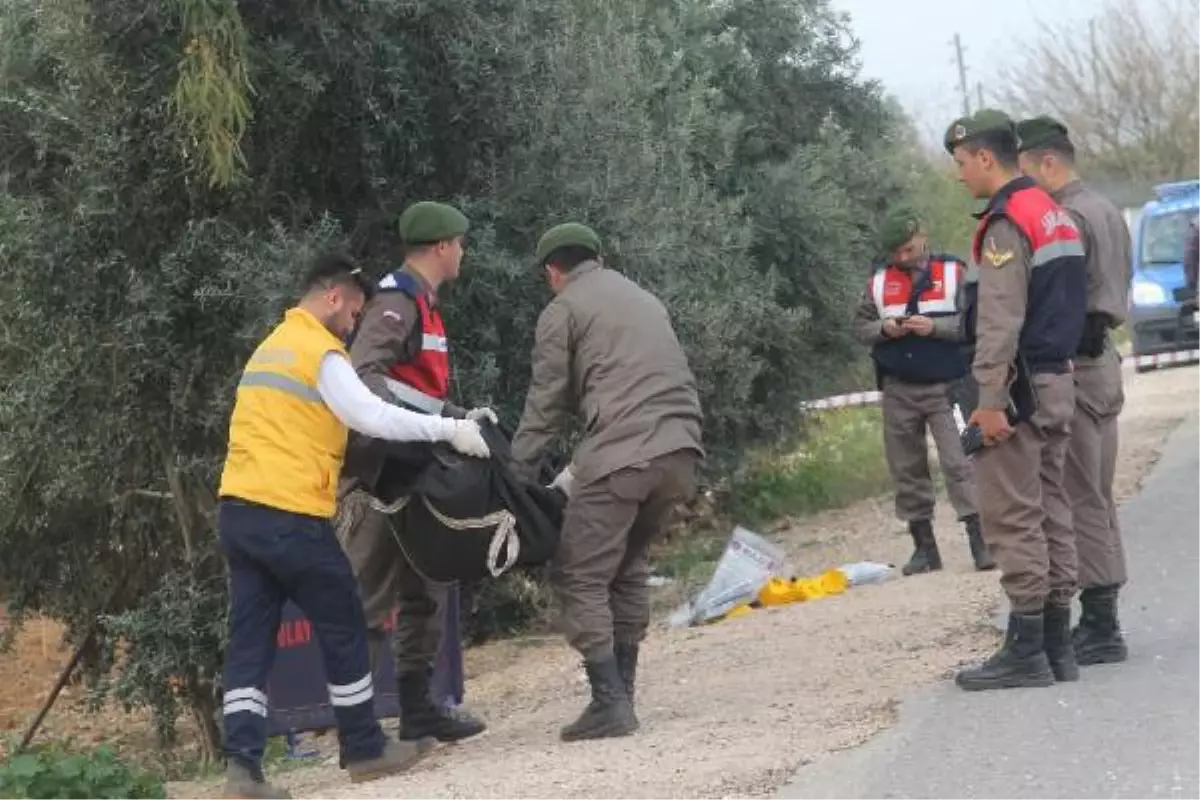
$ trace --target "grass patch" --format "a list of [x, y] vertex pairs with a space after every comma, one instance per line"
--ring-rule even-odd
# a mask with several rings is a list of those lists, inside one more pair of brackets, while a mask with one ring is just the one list
[[829, 410], [808, 417], [808, 434], [797, 449], [781, 452], [767, 452], [751, 460], [749, 467], [735, 482], [728, 510], [743, 523], [752, 527], [771, 523], [785, 517], [806, 515], [832, 508], [837, 508], [890, 490], [891, 482], [884, 454], [881, 411], [874, 407]]
[[798, 445], [758, 453], [731, 484], [729, 495], [705, 522], [691, 525], [654, 549], [652, 559], [656, 574], [672, 579], [672, 588], [655, 596], [658, 610], [681, 603], [711, 577], [712, 570], [722, 554], [735, 523], [760, 532], [786, 518], [803, 516], [853, 503], [891, 490], [891, 481], [883, 451], [882, 422], [879, 408], [865, 407], [816, 412], [806, 419], [806, 434]]
[[1127, 351], [1130, 345], [1131, 334], [1128, 323], [1125, 323], [1110, 332], [1110, 334], [1113, 345], [1123, 352]]

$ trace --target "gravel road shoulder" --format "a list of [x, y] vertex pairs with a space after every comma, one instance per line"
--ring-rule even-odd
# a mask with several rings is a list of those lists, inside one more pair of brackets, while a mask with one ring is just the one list
[[[855, 589], [842, 596], [762, 611], [700, 629], [654, 631], [646, 644], [639, 691], [640, 732], [632, 738], [571, 744], [558, 742], [557, 729], [579, 712], [587, 695], [573, 656], [556, 638], [502, 643], [468, 652], [469, 705], [489, 721], [490, 731], [475, 740], [441, 749], [407, 775], [353, 787], [333, 765], [289, 771], [277, 776], [297, 797], [709, 797], [770, 795], [804, 765], [841, 749], [857, 746], [894, 721], [900, 696], [991, 650], [997, 639], [986, 618], [999, 597], [996, 573], [973, 573], [964, 538], [943, 498], [936, 525], [946, 566], [944, 572]], [[802, 521], [774, 535], [788, 550], [798, 573], [813, 573], [857, 559], [903, 562], [910, 547], [886, 500], [871, 500]], [[1117, 494], [1128, 498], [1151, 467], [1166, 436], [1197, 402], [1197, 369], [1191, 367], [1138, 375], [1128, 371]], [[173, 796], [198, 796], [203, 786], [173, 786]]]

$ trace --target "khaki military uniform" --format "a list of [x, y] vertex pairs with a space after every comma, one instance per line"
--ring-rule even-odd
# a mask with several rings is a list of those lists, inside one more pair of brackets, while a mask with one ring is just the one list
[[[428, 445], [420, 443], [391, 443], [351, 433], [339, 490], [339, 507], [335, 527], [358, 580], [369, 630], [374, 638], [381, 638], [394, 608], [398, 610], [394, 638], [397, 675], [425, 670], [434, 664], [442, 634], [444, 609], [448, 585], [428, 581], [415, 571], [401, 550], [391, 527], [400, 523], [400, 515], [387, 515], [370, 506], [370, 494], [387, 457], [411, 461], [418, 469]], [[367, 388], [390, 403], [395, 401], [385, 382], [391, 365], [413, 359], [420, 345], [413, 333], [420, 321], [415, 301], [401, 291], [380, 293], [367, 305], [350, 350], [352, 363]], [[459, 416], [459, 409], [448, 404], [444, 414]]]
[[589, 661], [612, 657], [614, 642], [639, 643], [649, 623], [648, 548], [663, 533], [672, 507], [694, 495], [697, 466], [701, 458], [701, 412], [694, 378], [661, 301], [626, 278], [594, 261], [584, 261], [567, 274], [568, 284], [542, 313], [537, 326], [531, 386], [512, 449], [514, 469], [532, 479], [546, 452], [575, 412], [584, 432], [572, 462], [576, 485], [565, 514], [560, 547], [550, 571], [561, 608], [563, 628], [569, 642]]
[[[1110, 340], [1099, 357], [1075, 357], [1075, 409], [1071, 425], [1070, 446], [1066, 457], [1064, 483], [1071, 506], [1078, 553], [1080, 587], [1122, 586], [1126, 580], [1126, 566], [1113, 488], [1118, 447], [1118, 417], [1123, 408], [1124, 396], [1120, 357]], [[1109, 315], [1113, 328], [1125, 321], [1132, 267], [1129, 229], [1117, 208], [1104, 197], [1076, 179], [1053, 194], [1054, 199], [1071, 212], [1083, 236], [1088, 268], [1088, 312]]]
[[[933, 519], [936, 495], [929, 467], [926, 431], [933, 436], [950, 501], [959, 519], [963, 520], [977, 513], [973, 466], [963, 453], [958, 429], [951, 410], [951, 383], [922, 384], [910, 383], [891, 376], [884, 376], [881, 388], [885, 454], [895, 489], [895, 514], [904, 522]], [[864, 294], [854, 316], [854, 335], [861, 344], [873, 345], [886, 340], [875, 300], [868, 289]], [[961, 315], [933, 317], [933, 337], [953, 341], [961, 339]], [[964, 287], [960, 285], [957, 307], [962, 309]]]
[[[1069, 605], [1077, 587], [1077, 560], [1070, 508], [1063, 485], [1063, 474], [1075, 402], [1073, 375], [1046, 373], [1032, 375], [1040, 404], [1031, 421], [1018, 423], [1008, 440], [983, 448], [974, 458], [984, 537], [1002, 572], [1001, 582], [1014, 613], [1042, 613], [1047, 602], [1060, 606]], [[1009, 372], [1017, 356], [1032, 268], [1032, 253], [1018, 228], [1006, 218], [992, 220], [985, 234], [989, 246], [998, 257], [972, 266], [978, 277], [978, 310], [973, 375], [978, 388], [979, 408], [1001, 410], [1009, 406]]]

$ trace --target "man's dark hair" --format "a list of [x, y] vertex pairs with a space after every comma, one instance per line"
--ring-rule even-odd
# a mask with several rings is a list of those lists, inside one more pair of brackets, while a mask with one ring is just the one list
[[1054, 155], [1069, 165], [1074, 165], [1076, 154], [1075, 147], [1068, 138], [1060, 137], [1038, 147], [1029, 149], [1024, 152], [1034, 159], [1039, 159], [1049, 154]]
[[301, 289], [303, 296], [315, 291], [338, 287], [352, 288], [362, 293], [368, 300], [374, 295], [374, 285], [356, 261], [345, 250], [335, 249], [320, 253], [314, 259], [303, 281]]
[[973, 154], [981, 149], [985, 149], [991, 152], [999, 164], [1007, 169], [1014, 170], [1018, 168], [1018, 144], [1015, 132], [1006, 130], [987, 130], [970, 137], [960, 144]]
[[553, 265], [565, 271], [570, 271], [585, 261], [594, 260], [598, 257], [598, 253], [586, 247], [578, 245], [568, 245], [554, 250], [545, 259], [545, 265]]

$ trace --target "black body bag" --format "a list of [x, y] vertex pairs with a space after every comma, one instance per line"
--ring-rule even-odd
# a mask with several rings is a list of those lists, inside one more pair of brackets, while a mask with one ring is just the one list
[[376, 496], [388, 514], [394, 514], [393, 534], [415, 570], [436, 582], [470, 581], [499, 576], [513, 567], [539, 566], [549, 561], [557, 550], [566, 498], [560, 491], [545, 487], [553, 478], [545, 468], [538, 482], [530, 483], [517, 478], [510, 468], [510, 434], [486, 420], [480, 422], [482, 434], [491, 451], [491, 459], [481, 459], [459, 454], [444, 443], [429, 447], [430, 459], [414, 475], [412, 463], [386, 461], [376, 486]]

